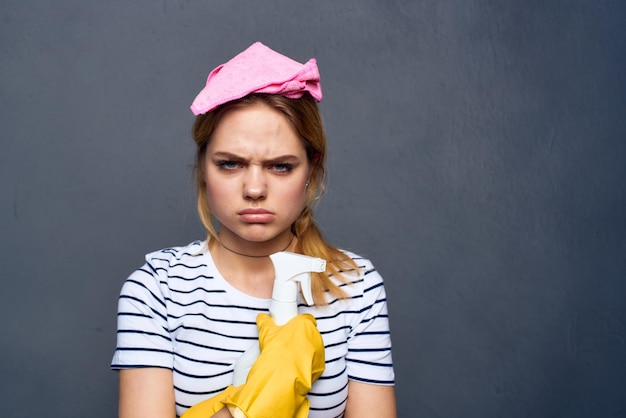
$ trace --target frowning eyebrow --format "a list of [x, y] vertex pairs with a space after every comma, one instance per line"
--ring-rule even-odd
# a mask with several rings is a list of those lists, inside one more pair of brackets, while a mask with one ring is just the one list
[[[238, 161], [242, 161], [247, 162], [251, 160], [250, 158], [242, 156], [228, 152], [223, 152], [219, 151], [211, 154], [213, 159], [231, 160]], [[269, 159], [262, 162], [265, 163], [296, 163], [300, 161], [300, 158], [294, 155], [288, 154]]]

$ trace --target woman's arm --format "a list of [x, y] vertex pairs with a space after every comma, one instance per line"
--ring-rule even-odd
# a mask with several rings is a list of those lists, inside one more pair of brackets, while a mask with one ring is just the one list
[[227, 408], [223, 408], [214, 415], [210, 418], [232, 418], [232, 416]]
[[[119, 414], [119, 418], [136, 418], [140, 417], [161, 418], [174, 418], [176, 414], [172, 371], [166, 368], [149, 367], [145, 368], [127, 369], [120, 370]], [[227, 408], [223, 408], [210, 418], [233, 418]]]
[[370, 417], [381, 418], [396, 418], [396, 407], [394, 387], [390, 386], [375, 385], [349, 380], [348, 385], [348, 398], [344, 418], [366, 418]]
[[141, 417], [162, 418], [174, 418], [176, 415], [172, 371], [166, 368], [148, 367], [147, 368], [125, 369], [119, 371], [119, 418], [137, 418]]

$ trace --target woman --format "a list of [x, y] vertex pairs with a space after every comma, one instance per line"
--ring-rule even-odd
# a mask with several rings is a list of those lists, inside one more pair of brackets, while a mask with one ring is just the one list
[[[130, 276], [121, 292], [118, 316], [118, 345], [111, 367], [120, 370], [120, 417], [175, 417], [210, 397], [222, 402], [232, 388], [233, 364], [259, 337], [258, 315], [268, 311], [275, 273], [269, 255], [283, 250], [327, 259], [327, 272], [313, 274], [312, 287], [315, 306], [299, 305], [300, 320], [310, 317], [315, 336], [298, 338], [292, 344], [304, 344], [316, 351], [314, 340], [320, 336], [323, 374], [305, 377], [313, 384], [303, 390], [305, 408], [311, 417], [395, 417], [394, 378], [383, 280], [368, 260], [326, 244], [313, 219], [312, 205], [324, 189], [326, 139], [316, 102], [322, 99], [315, 59], [302, 65], [257, 42], [209, 75], [206, 85], [191, 107], [196, 116], [193, 133], [197, 148], [196, 170], [199, 214], [208, 234], [207, 240], [147, 254], [145, 265]], [[288, 359], [260, 360], [256, 364], [289, 371]], [[220, 404], [216, 416], [230, 417], [232, 411]], [[295, 353], [295, 361], [309, 361], [308, 354]], [[267, 324], [279, 333], [285, 328]], [[269, 329], [259, 323], [262, 335]], [[272, 393], [279, 403], [283, 395]]]

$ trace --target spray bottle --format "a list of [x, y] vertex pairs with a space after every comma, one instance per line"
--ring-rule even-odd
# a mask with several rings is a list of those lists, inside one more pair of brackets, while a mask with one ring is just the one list
[[[298, 286], [299, 281], [305, 301], [308, 305], [313, 305], [313, 301], [311, 289], [311, 272], [323, 272], [326, 268], [326, 261], [322, 259], [289, 252], [279, 252], [269, 256], [274, 266], [275, 274], [272, 297], [269, 310], [270, 314], [277, 325], [283, 325], [298, 314], [297, 306]], [[249, 371], [260, 353], [258, 342], [247, 350], [237, 361], [234, 368], [233, 386], [238, 386], [245, 383]]]

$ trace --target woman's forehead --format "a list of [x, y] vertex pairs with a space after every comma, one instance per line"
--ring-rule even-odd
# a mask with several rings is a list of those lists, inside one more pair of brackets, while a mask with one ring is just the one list
[[296, 131], [286, 117], [280, 112], [262, 103], [256, 103], [248, 106], [232, 109], [223, 115], [215, 128], [209, 146], [214, 152], [241, 152], [260, 151], [276, 153], [286, 152], [292, 153], [304, 150], [304, 146]]

